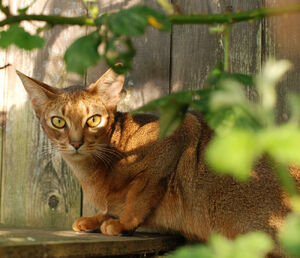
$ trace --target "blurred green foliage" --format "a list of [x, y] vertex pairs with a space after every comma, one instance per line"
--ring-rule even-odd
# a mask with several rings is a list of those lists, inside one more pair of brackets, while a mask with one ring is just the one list
[[264, 257], [267, 253], [273, 246], [272, 240], [268, 236], [267, 234], [260, 232], [252, 232], [245, 235], [238, 236], [235, 241], [231, 241], [220, 235], [213, 234], [206, 245], [199, 245], [197, 246], [180, 248], [171, 255], [170, 254], [170, 258], [192, 258], [196, 257], [207, 258], [243, 258]]
[[29, 33], [25, 31], [23, 27], [19, 26], [19, 24], [13, 24], [6, 30], [0, 31], [0, 47], [2, 48], [6, 48], [11, 45], [13, 44], [20, 48], [27, 50], [31, 50], [35, 48], [41, 48], [44, 44], [45, 39], [36, 35], [32, 35]]
[[[201, 111], [211, 128], [215, 129], [215, 134], [206, 152], [206, 162], [216, 173], [232, 175], [236, 180], [244, 182], [248, 179], [256, 161], [264, 154], [274, 163], [274, 171], [278, 176], [282, 185], [294, 200], [295, 207], [300, 205], [298, 191], [293, 180], [288, 173], [288, 166], [300, 164], [299, 147], [300, 149], [299, 109], [300, 99], [294, 95], [289, 102], [291, 109], [290, 120], [281, 124], [276, 124], [275, 111], [277, 98], [276, 85], [290, 66], [290, 62], [283, 60], [279, 61], [269, 60], [264, 66], [260, 74], [254, 77], [238, 74], [231, 74], [224, 71], [220, 62], [210, 73], [203, 90], [184, 91], [176, 93], [157, 99], [132, 112], [134, 113], [154, 110], [160, 112], [161, 137], [166, 137], [177, 129], [189, 109], [195, 109]], [[179, 250], [173, 256], [182, 258], [187, 257], [264, 257], [267, 251], [271, 250], [271, 238], [260, 232], [238, 237], [235, 241], [226, 240], [220, 236], [216, 235], [212, 237], [208, 244]], [[286, 224], [280, 234], [280, 242], [289, 254], [296, 257], [300, 256], [300, 210], [299, 208], [287, 218]], [[259, 102], [250, 102], [246, 97], [245, 87], [254, 87], [257, 91]]]

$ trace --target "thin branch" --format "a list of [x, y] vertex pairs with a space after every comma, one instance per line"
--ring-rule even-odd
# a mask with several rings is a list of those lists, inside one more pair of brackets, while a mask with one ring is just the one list
[[0, 21], [0, 27], [6, 25], [16, 23], [23, 21], [43, 21], [53, 25], [70, 25], [91, 26], [96, 26], [95, 22], [92, 18], [84, 17], [86, 16], [78, 17], [67, 17], [51, 15], [30, 15], [23, 14], [19, 15], [11, 16], [5, 18], [4, 20]]
[[4, 69], [10, 66], [11, 66], [11, 64], [7, 64], [5, 65], [1, 67], [0, 66], [0, 70]]
[[[300, 13], [300, 4], [293, 4], [284, 6], [269, 8], [262, 8], [249, 11], [238, 11], [233, 13], [213, 14], [179, 15], [173, 15], [169, 16], [172, 24], [229, 24], [260, 19], [266, 17], [278, 16], [296, 13]], [[51, 15], [33, 15], [22, 14], [18, 15], [13, 15], [7, 16], [4, 20], [0, 21], [0, 27], [6, 25], [15, 23], [23, 21], [43, 21], [53, 25], [59, 25], [57, 24], [67, 25], [96, 26], [94, 19], [86, 17], [67, 17]], [[0, 7], [1, 11], [4, 8], [6, 12], [8, 10], [1, 3]]]
[[278, 16], [296, 13], [300, 13], [300, 4], [292, 4], [278, 7], [268, 8], [262, 8], [249, 11], [239, 11], [232, 13], [215, 14], [193, 15], [174, 15], [170, 16], [170, 21], [171, 19], [172, 24], [222, 24], [235, 23], [249, 21], [259, 19], [266, 17]]

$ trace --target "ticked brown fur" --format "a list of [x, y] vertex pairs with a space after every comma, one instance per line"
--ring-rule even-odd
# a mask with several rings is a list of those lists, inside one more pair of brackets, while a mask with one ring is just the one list
[[[204, 151], [214, 133], [196, 111], [188, 113], [181, 127], [170, 136], [163, 139], [158, 139], [159, 125], [157, 118], [150, 115], [134, 115], [116, 112], [116, 108], [125, 77], [108, 70], [98, 81], [86, 88], [75, 86], [64, 89], [53, 88], [22, 74], [18, 73], [31, 99], [37, 115], [44, 130], [52, 142], [72, 169], [82, 186], [84, 194], [101, 211], [93, 217], [81, 217], [73, 225], [74, 231], [89, 231], [100, 229], [103, 234], [114, 235], [133, 231], [141, 225], [162, 231], [177, 232], [190, 239], [206, 240], [212, 231], [218, 232], [231, 239], [240, 234], [255, 230], [262, 230], [274, 237], [290, 209], [288, 197], [282, 190], [272, 172], [271, 166], [263, 159], [258, 161], [252, 173], [251, 181], [244, 184], [237, 183], [231, 176], [219, 176], [210, 171], [204, 160]], [[62, 117], [66, 122], [66, 127], [57, 130], [50, 122], [53, 116]], [[94, 115], [101, 115], [101, 124], [95, 128], [90, 128], [87, 124], [87, 119]], [[291, 173], [299, 184], [300, 178], [298, 170], [291, 168]]]

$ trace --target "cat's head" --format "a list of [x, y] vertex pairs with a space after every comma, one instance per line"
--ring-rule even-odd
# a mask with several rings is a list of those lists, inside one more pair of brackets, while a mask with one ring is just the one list
[[99, 149], [106, 145], [109, 140], [111, 126], [124, 82], [124, 75], [120, 75], [110, 69], [95, 82], [87, 87], [79, 86], [73, 86], [63, 89], [56, 88], [29, 77], [17, 71], [32, 102], [32, 104], [44, 130], [56, 148], [66, 157], [73, 159], [80, 159], [92, 154], [97, 155]]

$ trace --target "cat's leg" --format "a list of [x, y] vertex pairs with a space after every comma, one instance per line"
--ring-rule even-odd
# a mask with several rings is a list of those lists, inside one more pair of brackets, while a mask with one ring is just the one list
[[118, 235], [124, 233], [133, 232], [137, 227], [143, 223], [145, 219], [153, 210], [157, 206], [159, 202], [162, 198], [166, 190], [165, 184], [162, 182], [150, 182], [149, 180], [145, 181], [144, 177], [140, 177], [133, 182], [132, 186], [129, 190], [126, 197], [126, 205], [124, 211], [120, 214], [119, 219], [115, 219], [111, 218], [103, 222], [100, 228], [102, 233], [108, 235]]
[[100, 227], [104, 221], [105, 221], [111, 218], [110, 217], [106, 215], [101, 215], [103, 214], [99, 213], [92, 217], [82, 217], [78, 219], [73, 223], [72, 227], [74, 231], [78, 232], [82, 231], [87, 232], [92, 232], [100, 229]]

